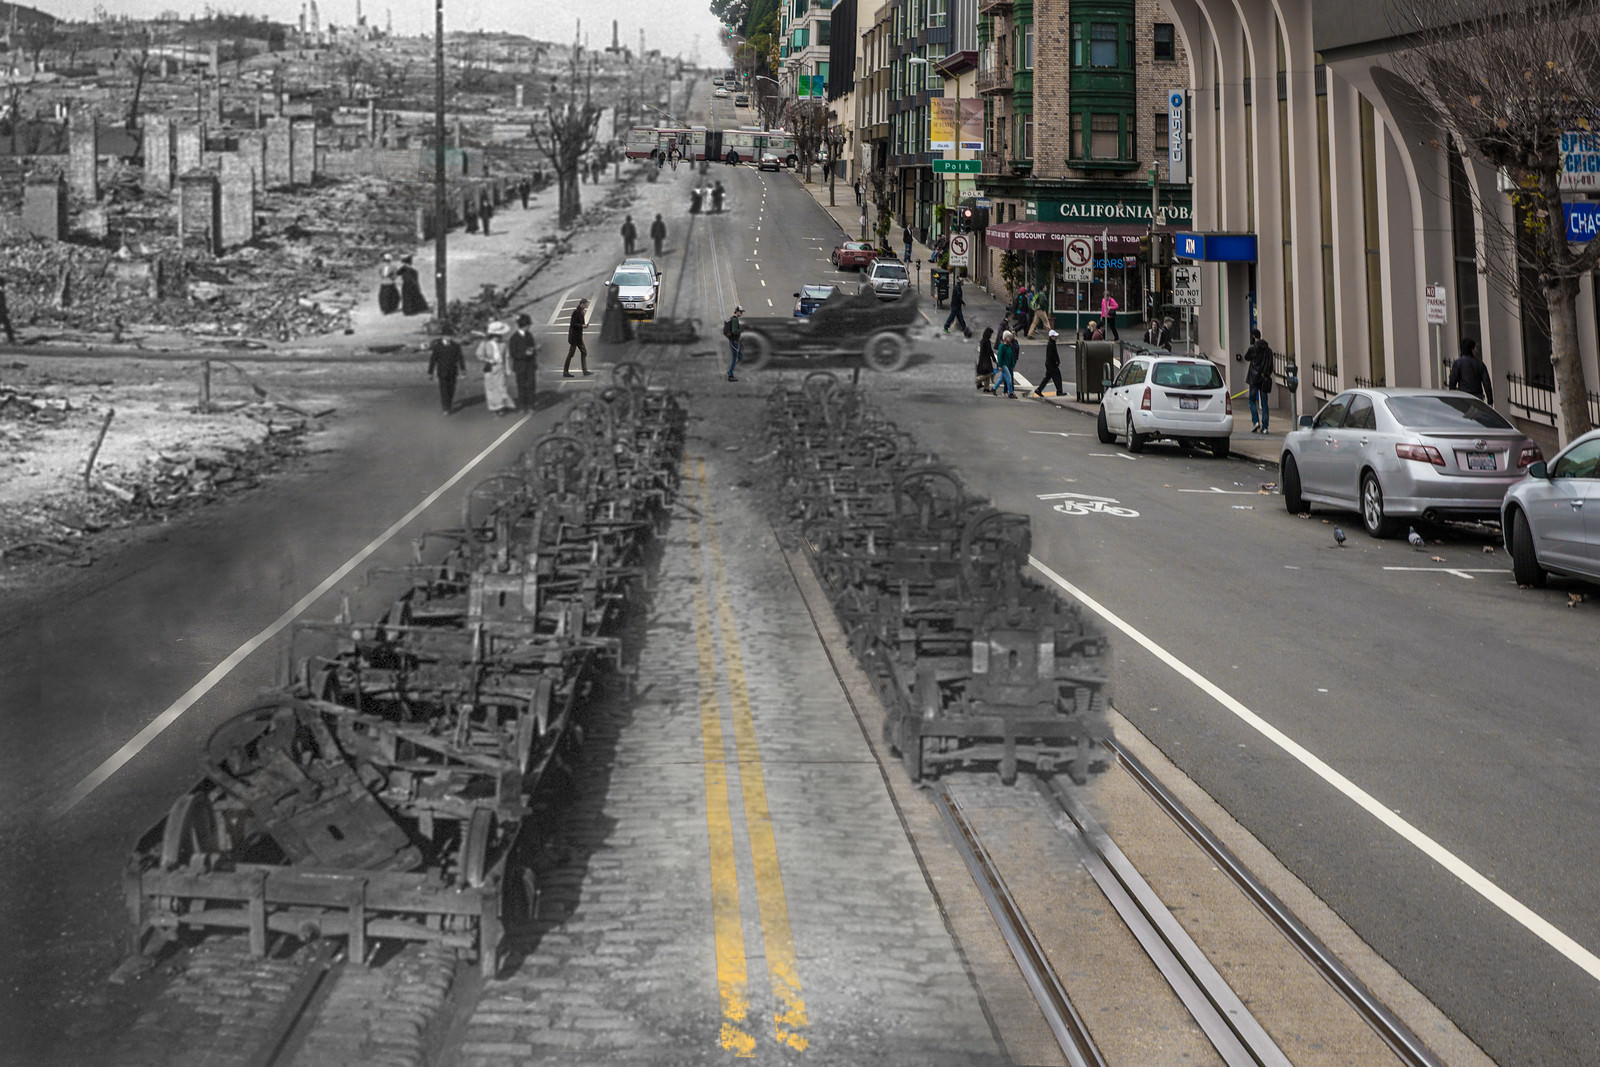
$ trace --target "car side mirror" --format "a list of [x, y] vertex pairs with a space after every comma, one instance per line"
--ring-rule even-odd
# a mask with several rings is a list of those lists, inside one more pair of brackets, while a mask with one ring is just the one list
[[793, 298], [799, 299], [801, 295], [801, 294], [797, 292], [793, 294]]
[[1527, 474], [1531, 477], [1542, 479], [1549, 479], [1547, 463], [1541, 460], [1530, 465], [1527, 470]]
[[1298, 426], [1303, 429], [1311, 429], [1314, 425], [1314, 417], [1310, 415], [1301, 415], [1298, 421]]

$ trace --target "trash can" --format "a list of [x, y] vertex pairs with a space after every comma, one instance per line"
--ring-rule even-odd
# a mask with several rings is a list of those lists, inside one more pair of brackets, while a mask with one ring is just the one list
[[1100, 400], [1105, 389], [1121, 362], [1121, 343], [1117, 341], [1093, 341], [1079, 339], [1076, 344], [1075, 367], [1076, 400], [1081, 403], [1096, 402]]
[[950, 270], [934, 266], [931, 270], [931, 280], [936, 300], [936, 306], [942, 308], [949, 297], [950, 281]]

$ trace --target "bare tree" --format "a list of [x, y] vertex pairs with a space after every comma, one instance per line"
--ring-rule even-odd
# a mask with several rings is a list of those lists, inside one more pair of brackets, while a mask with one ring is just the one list
[[[1398, 57], [1421, 95], [1463, 155], [1506, 173], [1512, 185], [1510, 225], [1501, 225], [1504, 246], [1520, 250], [1517, 259], [1536, 273], [1548, 313], [1534, 324], [1549, 334], [1560, 440], [1565, 443], [1591, 427], [1578, 344], [1577, 299], [1580, 279], [1600, 264], [1600, 240], [1575, 249], [1567, 240], [1561, 185], [1566, 140], [1588, 141], [1585, 151], [1600, 152], [1600, 7], [1592, 3], [1515, 5], [1487, 4], [1480, 0], [1412, 0], [1395, 8], [1403, 30], [1418, 42]], [[1496, 188], [1478, 189], [1478, 209], [1487, 226], [1495, 226], [1503, 217]], [[1514, 292], [1521, 286], [1515, 261], [1505, 271], [1505, 279]], [[1497, 267], [1480, 256], [1480, 270], [1493, 271]]]
[[785, 99], [777, 82], [764, 76], [754, 78], [751, 88], [758, 113], [764, 130], [778, 125], [784, 111]]
[[28, 57], [32, 69], [38, 71], [43, 52], [53, 49], [64, 41], [65, 36], [61, 28], [53, 18], [36, 14], [24, 21], [19, 19], [14, 45]]
[[802, 101], [790, 101], [787, 109], [788, 127], [795, 140], [798, 152], [805, 168], [805, 182], [810, 183], [813, 163], [825, 139], [828, 126], [828, 113], [821, 100], [810, 99]]
[[593, 64], [585, 71], [581, 56], [582, 48], [574, 46], [571, 51], [565, 85], [553, 78], [543, 113], [532, 125], [531, 135], [536, 147], [549, 159], [556, 176], [558, 191], [558, 224], [569, 227], [582, 211], [579, 187], [579, 168], [584, 158], [594, 145], [598, 124], [604, 106], [592, 97]]

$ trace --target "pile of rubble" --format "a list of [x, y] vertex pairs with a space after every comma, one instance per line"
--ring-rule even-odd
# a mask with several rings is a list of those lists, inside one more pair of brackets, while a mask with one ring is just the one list
[[371, 286], [381, 252], [414, 243], [414, 203], [409, 185], [373, 178], [358, 178], [296, 191], [262, 195], [257, 204], [261, 223], [256, 242], [215, 258], [181, 244], [160, 221], [172, 213], [171, 198], [145, 192], [136, 197], [124, 188], [108, 209], [118, 216], [112, 230], [126, 242], [117, 248], [71, 243], [17, 242], [0, 247], [0, 272], [7, 277], [12, 321], [33, 330], [90, 333], [120, 339], [124, 333], [171, 330], [202, 336], [279, 340], [348, 329], [350, 312]]

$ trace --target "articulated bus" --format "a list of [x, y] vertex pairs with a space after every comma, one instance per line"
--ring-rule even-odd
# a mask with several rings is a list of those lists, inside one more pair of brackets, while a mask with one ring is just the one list
[[633, 126], [625, 135], [624, 154], [631, 159], [653, 158], [657, 152], [665, 150], [675, 142], [684, 159], [723, 161], [730, 150], [737, 154], [739, 162], [759, 162], [763, 154], [770, 153], [778, 156], [791, 166], [799, 159], [794, 137], [782, 131], [764, 131], [751, 127], [726, 130], [709, 130], [704, 127]]

